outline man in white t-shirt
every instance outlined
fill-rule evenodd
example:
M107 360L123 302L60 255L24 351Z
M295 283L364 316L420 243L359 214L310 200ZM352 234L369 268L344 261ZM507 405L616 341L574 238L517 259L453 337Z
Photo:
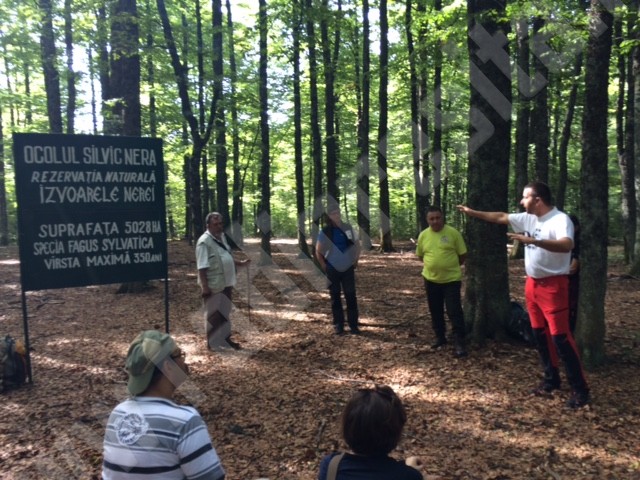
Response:
M568 278L574 234L573 225L569 217L552 205L550 189L545 183L535 182L525 186L520 204L526 209L524 213L486 212L474 210L459 204L458 209L467 215L489 222L510 225L515 233L508 233L509 237L525 245L525 268L527 275L525 290L526 303L539 354L544 367L544 381L531 391L535 394L548 395L561 387L558 366L558 355L564 362L568 382L574 392L566 404L572 408L579 408L590 402L589 388L586 381L576 345L569 326Z
M102 479L107 480L138 480L142 479L165 480L223 480L226 475L209 435L206 424L198 412L192 407L178 405L173 400L174 391L186 380L189 370L185 360L185 355L170 335L154 330L149 330L139 334L129 347L125 365L129 378L127 388L132 396L117 406L110 414L104 437Z

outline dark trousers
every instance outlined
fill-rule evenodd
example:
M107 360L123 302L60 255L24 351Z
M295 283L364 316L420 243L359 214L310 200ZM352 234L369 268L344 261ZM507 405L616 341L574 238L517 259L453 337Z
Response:
M427 296L428 304L432 319L432 324L435 335L439 339L446 339L446 327L444 314L446 305L446 312L452 325L452 329L455 340L459 342L464 341L465 335L465 330L464 317L461 302L461 282L435 283L424 279L424 283Z
M232 307L232 287L225 287L222 291L214 294L204 300L205 318L205 325L207 336L207 343L210 350L221 346L228 346L226 340L231 334L230 314Z
M358 309L356 293L355 276L355 269L352 267L343 272L337 271L329 265L326 272L329 285L329 289L334 326L338 329L342 329L344 324L344 315L341 297L343 291L346 302L347 312L347 320L350 328L353 330L358 328Z
M570 330L572 334L575 332L575 328L577 323L578 306L579 284L579 274L577 273L569 276L569 322Z

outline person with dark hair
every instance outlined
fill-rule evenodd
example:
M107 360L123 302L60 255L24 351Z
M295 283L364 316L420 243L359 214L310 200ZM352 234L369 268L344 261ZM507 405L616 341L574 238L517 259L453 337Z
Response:
M436 338L432 348L437 348L447 345L445 317L445 305L447 314L451 322L455 345L454 356L463 357L467 355L465 344L465 326L461 298L462 271L461 267L466 259L467 249L462 235L454 228L445 224L442 210L436 206L430 206L427 211L427 222L429 227L421 232L417 241L416 254L424 263L422 274L429 308L432 320L432 325Z
M515 233L508 233L509 237L525 245L525 268L527 275L525 287L525 299L538 352L544 368L543 382L531 391L535 395L548 396L560 388L559 356L565 366L567 378L573 392L566 404L571 408L581 408L590 402L590 391L585 377L575 341L569 326L569 280L571 253L574 243L574 226L569 217L552 205L549 187L545 183L535 182L525 185L521 202L526 211L521 213L489 212L477 211L463 205L458 206L459 210L469 216L493 223L511 225Z
M342 436L353 453L339 453L335 452L324 457L320 465L318 480L419 480L423 478L420 472L414 468L389 456L399 443L407 417L402 401L389 386L377 386L372 388L358 390L347 403L342 415ZM411 463L417 464L416 460L412 459Z
M241 348L240 344L231 339L231 329L230 316L232 304L232 294L236 281L236 266L246 266L250 259L236 260L233 255L224 233L224 225L223 216L216 211L208 214L205 220L207 229L198 239L195 250L198 273L198 283L201 289L201 296L203 300L208 349L226 348L230 347L237 350Z
M154 330L147 330L138 335L130 345L125 363L128 379L127 387L131 397L118 405L110 414L104 435L102 480L122 480L146 478L157 480L187 479L192 480L224 480L225 472L211 441L205 422L195 408L174 403L173 396L176 389L187 379L189 371L184 352L170 335Z
M339 205L335 202L330 202L327 207L327 224L318 235L315 253L318 264L327 277L331 302L334 332L339 335L344 334L344 315L341 297L341 292L344 292L347 312L347 321L351 332L355 334L360 333L358 322L359 315L356 292L355 272L360 256L360 245L357 234L351 225L342 221Z
M572 214L569 216L574 226L574 245L571 251L571 260L569 272L569 323L572 334L574 333L577 322L578 306L579 284L579 277L580 263L579 259L580 253L580 225L578 217Z

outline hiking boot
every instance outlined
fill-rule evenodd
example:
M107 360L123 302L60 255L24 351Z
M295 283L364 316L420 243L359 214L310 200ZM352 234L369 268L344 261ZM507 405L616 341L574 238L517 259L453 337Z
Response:
M548 397L551 396L553 391L560 389L560 383L551 383L543 381L537 386L531 389L530 392L532 395Z
M448 342L447 342L446 338L438 338L435 343L434 342L431 346L432 349L437 349L443 346L447 345Z
M344 333L344 327L341 325L336 325L338 324L334 325L334 331L336 335L343 335Z
M360 335L362 333L360 329L357 327L353 328L350 328L350 333L354 335Z
M567 406L572 409L578 409L590 403L590 397L589 392L578 392L574 391L569 399L566 403Z

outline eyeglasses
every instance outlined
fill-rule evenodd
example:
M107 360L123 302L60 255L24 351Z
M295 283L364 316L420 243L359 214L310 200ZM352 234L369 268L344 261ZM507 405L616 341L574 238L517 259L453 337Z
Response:
M170 357L173 359L182 358L183 358L186 356L185 352L180 349L175 352L171 353Z

